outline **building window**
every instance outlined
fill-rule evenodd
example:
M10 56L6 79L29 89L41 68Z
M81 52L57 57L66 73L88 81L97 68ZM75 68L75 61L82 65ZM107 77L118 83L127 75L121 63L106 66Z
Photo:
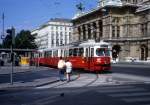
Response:
M63 45L63 39L61 39L60 44L61 45Z
M56 42L56 46L59 46L59 39L57 39Z
M51 45L54 46L54 39L52 39Z
M56 26L56 30L58 30L58 26Z
M60 30L62 30L62 27L60 27Z
M73 41L72 40L71 36L71 32L69 32L69 42Z
M69 30L71 31L72 29L70 26Z
M55 29L53 28L55 27L51 26L51 30Z
M112 26L112 37L115 37L115 26Z
M67 43L67 35L65 35L65 46Z
M117 26L117 37L120 37L120 26Z
M141 26L142 36L147 36L147 23L143 24Z

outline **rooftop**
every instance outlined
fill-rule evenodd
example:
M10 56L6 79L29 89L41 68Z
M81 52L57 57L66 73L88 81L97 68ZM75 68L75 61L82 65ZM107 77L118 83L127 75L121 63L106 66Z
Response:
M53 18L48 21L50 22L66 22L70 23L71 21L71 19L59 18Z

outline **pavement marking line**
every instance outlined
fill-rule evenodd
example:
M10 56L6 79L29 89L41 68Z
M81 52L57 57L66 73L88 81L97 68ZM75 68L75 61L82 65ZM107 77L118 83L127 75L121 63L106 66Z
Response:
M150 81L146 82L143 83L147 84L150 84Z
M116 93L112 94L109 94L109 96L114 97L128 97L141 96L150 96L150 92L139 92L135 93L122 93L114 94Z
M113 77L122 78L130 80L130 79L133 80L143 82L141 81L146 82L150 82L150 77L139 76L135 75L127 74L117 73L113 73L112 75Z
M132 88L136 88L134 86L124 85L125 86L121 85L116 85L114 86L108 86L110 87L106 86L101 86L100 89L121 89Z
M36 89L44 89L56 87L64 84L65 83L67 82L57 82L55 83L54 83L42 86L36 87Z
M115 89L111 90L105 89L101 89L97 92L104 93L114 93L121 92L119 93L124 92L133 92L146 91L146 89L142 88L134 88L136 89L132 88L134 89L116 89L118 90Z
M148 97L142 98L144 97L139 97L141 98L124 98L120 100L122 100L129 103L136 102L150 102L150 98Z

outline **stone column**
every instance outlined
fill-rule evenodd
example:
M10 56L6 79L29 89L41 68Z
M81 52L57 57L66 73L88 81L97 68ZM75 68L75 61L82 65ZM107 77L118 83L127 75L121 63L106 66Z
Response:
M73 37L72 42L76 42L79 41L79 36L78 27L74 27L73 34L72 39Z
M147 25L147 36L148 34L150 38L150 19Z
M150 61L150 39L148 42L148 56L147 60Z
M88 26L89 25L85 24L85 28L86 34L86 41L88 38Z
M96 21L96 28L97 26L96 31L96 40L99 41L100 41L100 38L102 35L101 36L102 32L100 32L100 30L99 21Z
M80 34L80 41L83 41L83 28L84 27L80 26L81 33Z
M110 23L109 28L109 34L108 36L111 40L112 36L112 23L111 23L112 21L112 17L110 17L109 25Z
M122 52L121 50L120 56L121 60L129 60L126 58L130 56L130 51L129 42L124 42L124 44L123 42L121 46Z
M94 34L94 30L93 23L90 23L91 36L91 39L94 39L94 35L92 34Z

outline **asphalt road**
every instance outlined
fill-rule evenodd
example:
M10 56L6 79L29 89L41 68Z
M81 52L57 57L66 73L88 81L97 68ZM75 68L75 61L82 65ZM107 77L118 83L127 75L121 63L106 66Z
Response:
M150 103L150 88L149 90L150 85L148 84L132 84L128 85L118 85L102 86L73 88L58 88L40 89L20 90L14 90L8 91L10 90L4 91L0 91L0 101L1 105L149 105Z
M79 72L80 75L78 79L70 82L69 83L65 81L63 82L59 82L51 84L47 84L47 85L29 89L22 89L4 90L0 90L0 101L1 105L150 105L150 78L147 77L150 75L150 68L144 65L139 65L141 66L137 65L117 64L112 66L112 73L106 73L98 74L83 72L81 73ZM142 72L147 72L145 73Z
M130 74L139 76L143 76L150 77L150 65L146 64L148 65L142 64L136 64L132 63L134 64L112 64L112 72L117 73Z
M26 82L31 82L35 80L36 79L46 78L51 76L52 78L52 76L55 77L59 75L57 74L59 73L48 70L44 70L42 71L30 71L26 72L14 73L13 76L13 81L16 82L21 81L25 83ZM10 81L10 74L1 74L0 77L0 83L9 83Z

